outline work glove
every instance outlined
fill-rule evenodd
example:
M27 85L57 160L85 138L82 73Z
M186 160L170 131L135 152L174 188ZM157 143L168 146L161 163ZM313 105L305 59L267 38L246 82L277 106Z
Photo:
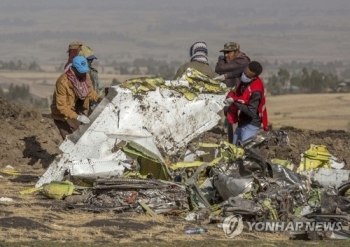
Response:
M90 123L90 119L86 116L84 115L78 115L77 120L82 123L85 124L86 124Z
M220 85L221 88L226 89L227 87L227 85L225 83L221 82Z
M218 76L217 76L213 78L213 80L224 81L226 79L225 74L223 74Z
M229 98L231 97L227 98L224 100L224 102L225 106L229 106L234 102L233 98Z

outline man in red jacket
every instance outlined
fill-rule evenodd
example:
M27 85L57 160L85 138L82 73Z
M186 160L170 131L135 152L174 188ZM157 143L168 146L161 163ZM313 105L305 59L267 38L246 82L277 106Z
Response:
M245 69L241 77L240 82L234 94L230 93L225 100L225 104L229 105L228 115L228 119L237 119L235 115L231 116L231 114L237 114L237 110L241 111L238 116L238 126L235 131L233 137L233 144L237 145L239 141L244 141L256 135L261 126L266 132L268 129L268 122L266 106L265 89L262 81L259 76L263 70L261 64L256 61L252 61Z

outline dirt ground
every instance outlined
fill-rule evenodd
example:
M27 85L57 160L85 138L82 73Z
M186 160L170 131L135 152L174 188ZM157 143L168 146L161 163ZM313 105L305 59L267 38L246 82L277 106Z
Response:
M32 241L65 243L80 242L100 244L117 243L125 245L129 243L161 243L165 245L178 241L178 246L185 246L194 241L200 246L207 246L207 241L218 241L222 246L232 243L232 239L227 239L222 231L214 224L202 226L208 229L208 233L200 235L185 235L184 228L194 226L201 226L199 222L190 224L182 219L162 216L152 218L148 216L135 214L93 213L76 210L68 210L64 208L64 201L49 200L39 195L30 195L22 196L18 193L24 189L32 188L48 166L60 151L58 147L62 141L50 116L43 115L34 109L18 106L7 102L0 98L0 171L9 165L20 171L20 175L9 175L3 174L0 178L0 185L1 197L14 199L12 202L0 202L0 239L7 243ZM302 130L291 127L283 127L282 131L287 132L290 142L290 146L286 148L277 145L273 138L260 149L268 158L290 159L296 166L300 161L300 154L308 149L311 144L324 144L332 154L349 167L350 161L350 133L335 130L321 131ZM270 245L281 245L280 241L288 240L289 236L285 234L253 233L244 233L235 238L236 246L263 244L267 240L272 241ZM222 123L212 130L204 134L204 141L216 142L226 137Z

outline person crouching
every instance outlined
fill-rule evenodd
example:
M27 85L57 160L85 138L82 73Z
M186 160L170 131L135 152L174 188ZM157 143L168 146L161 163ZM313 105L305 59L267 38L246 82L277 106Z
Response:
M88 62L86 58L82 56L76 56L72 61L72 66L59 77L56 82L51 107L51 115L64 141L66 136L73 133L82 124L87 124L91 121L87 116L89 109L90 101L95 102L99 101L98 95L93 88L91 80L88 74L89 70Z
M241 141L243 142L248 139L256 135L261 126L262 126L265 131L268 131L268 122L266 105L265 90L263 83L259 76L262 72L262 67L260 63L256 61L251 61L242 74L239 85L234 93L229 93L225 101L225 105L229 105L228 116L228 120L232 123L238 122L238 126L233 135L233 144L236 145Z

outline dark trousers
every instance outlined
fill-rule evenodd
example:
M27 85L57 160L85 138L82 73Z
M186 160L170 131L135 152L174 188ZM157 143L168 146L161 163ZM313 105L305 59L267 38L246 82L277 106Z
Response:
M54 122L57 127L58 128L61 135L64 141L66 137L66 136L70 134L71 134L78 129L81 123L77 120L70 120L66 121L54 120Z
M227 128L228 142L232 144L233 142L233 137L234 133L233 129L233 125L229 123L227 123Z
M224 118L225 125L227 125L227 132L228 138L228 142L232 144L233 142L234 128L233 124L228 123L227 118L228 106L225 106L221 112L219 113L221 116L223 120Z

